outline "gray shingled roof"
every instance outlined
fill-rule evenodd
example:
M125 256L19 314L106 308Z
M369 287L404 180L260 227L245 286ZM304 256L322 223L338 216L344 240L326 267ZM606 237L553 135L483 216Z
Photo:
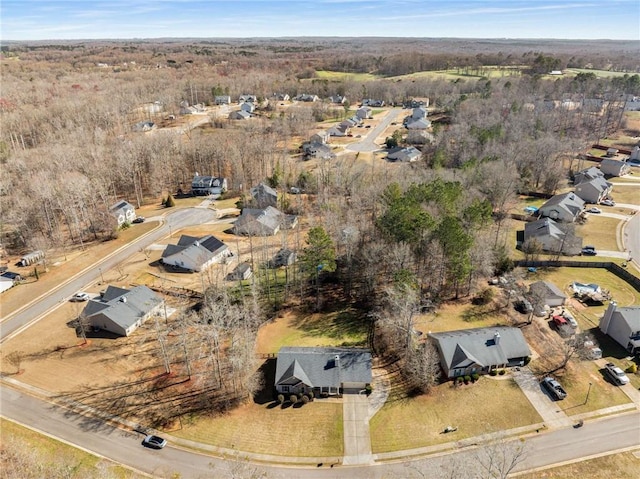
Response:
M277 384L294 385L302 382L310 387L340 387L341 383L350 382L370 383L372 377L371 373L372 361L371 354L368 350L358 349L307 347L282 347L278 354L275 378ZM334 360L339 355L339 361ZM340 368L336 367L339 362Z
M509 363L509 359L529 356L531 352L520 329L500 326L498 327L478 328L445 332L429 333L429 337L436 340L448 369L463 368L473 363L479 364L484 367ZM496 345L495 336L497 332L500 337Z
M562 290L552 283L547 281L538 281L530 285L530 292L535 293L538 297L543 298L554 297L566 299L567 297Z
M167 258L176 254L181 254L190 258L194 261L194 265L198 263L203 264L205 263L228 248L223 242L211 235L204 236L200 238L186 235L182 235L179 240L177 245L167 245L162 254L162 258Z
M525 240L530 237L550 236L559 239L566 235L557 225L555 221L549 218L541 218L541 219L531 222L525 224Z
M284 215L277 209L270 206L264 209L260 209L244 208L234 225L234 229L237 234L254 235L270 235L276 233L284 220Z
M160 297L149 288L145 286L138 286L130 290L125 289L112 286L108 286L102 297L90 300L85 307L83 311L83 316L89 319L94 315L101 314L107 317L113 322L126 330L162 302L162 298Z

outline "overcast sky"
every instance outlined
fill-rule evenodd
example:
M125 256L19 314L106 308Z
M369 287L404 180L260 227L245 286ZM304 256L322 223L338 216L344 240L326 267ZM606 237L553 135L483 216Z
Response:
M1 0L0 40L107 39L176 37L268 37L291 36L358 36L413 37L606 39L640 39L640 0L305 0L66 0Z

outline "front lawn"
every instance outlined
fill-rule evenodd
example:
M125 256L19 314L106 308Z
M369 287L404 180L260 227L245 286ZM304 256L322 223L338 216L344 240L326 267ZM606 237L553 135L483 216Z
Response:
M301 407L287 407L253 404L242 406L224 415L212 417L198 417L191 421L183 418L181 430L169 431L174 436L220 447L246 452L270 454L283 456L302 457L343 456L343 436L342 403L317 400Z
M536 424L543 421L512 378L499 377L493 378L486 376L474 384L455 387L451 381L440 385L428 395L423 395L411 398L391 396L385 405L370 421L370 427L373 453L378 453L417 448L466 438L501 430ZM441 433L447 425L458 426L458 432L446 434Z
M637 452L623 452L609 455L575 463L517 476L520 479L538 479L542 478L565 479L585 478L594 479L629 478L637 477L637 473L640 466L640 458L636 456Z
M597 214L589 214L588 218L585 224L576 226L576 235L583 238L583 244L593 245L598 250L618 251L618 247L616 237L616 229L621 220L616 218L604 217Z

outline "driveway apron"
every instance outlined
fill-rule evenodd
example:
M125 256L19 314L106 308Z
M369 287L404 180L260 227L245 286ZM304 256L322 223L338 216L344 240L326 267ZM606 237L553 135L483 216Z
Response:
M524 367L517 371L513 371L513 375L514 379L530 402L542 418L545 425L549 428L561 428L570 426L573 422L559 406L557 401L553 401L543 392L537 379L528 367Z
M356 465L369 464L373 463L373 458L371 450L371 446L369 426L369 404L368 397L363 394L343 394L343 416L344 438L344 454L343 465Z

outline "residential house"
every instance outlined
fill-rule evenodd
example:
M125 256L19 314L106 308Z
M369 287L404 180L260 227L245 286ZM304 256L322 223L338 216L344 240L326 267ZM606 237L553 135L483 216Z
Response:
M132 223L136 216L135 209L133 205L124 200L123 200L111 206L109 210L111 214L115 217L117 222L117 226L120 227L126 223Z
M575 194L587 203L597 204L608 196L613 188L612 184L608 182L603 178L596 178L589 181L583 181L575 187Z
M372 382L372 358L369 350L360 349L309 347L282 347L278 353L275 377L275 387L278 393L285 394L293 394L313 392L315 396L344 394L362 392Z
M431 127L431 122L425 118L421 118L421 119L414 120L410 120L405 126L408 130L425 130Z
M407 135L404 141L409 144L420 145L432 143L435 141L434 135L432 133L425 131L428 126L426 128L414 129L409 130ZM419 125L413 125L416 126L424 126L427 122L430 127L430 122L423 120L419 120Z
M231 281L236 280L246 280L250 278L253 274L250 266L247 262L242 262L236 266L232 272L228 274L227 279Z
M156 127L155 123L151 121L143 121L136 123L133 127L133 131L138 132L146 132L150 131Z
M120 336L128 336L152 316L160 313L164 303L163 299L146 286L138 286L129 290L113 286L108 286L104 293L98 298L90 299L81 314L91 327L111 332Z
M565 222L574 222L582 212L585 204L585 201L572 192L556 195L549 199L540 207L538 211L541 217L548 217L556 221Z
M638 96L627 96L626 99L624 106L624 110L627 111L640 111L640 97Z
M361 106L356 112L356 116L361 119L368 119L372 118L372 110L373 109L368 106Z
M640 353L640 306L618 307L616 303L612 300L600 321L599 326L600 330L621 345L625 350L634 355Z
M243 94L239 96L238 102L239 104L248 103L257 103L257 98L255 95L247 94Z
M335 104L344 104L346 101L347 103L347 98L345 96L337 95L333 95L335 96L330 96L328 99L329 102Z
M282 229L289 229L295 227L297 223L297 217L292 215L286 215L272 206L269 206L263 209L244 208L234 224L234 233L239 235L250 236L271 236L277 234Z
M179 114L184 115L192 114L197 113L203 112L205 109L204 105L200 104L191 105L185 100L183 100L182 102L181 100Z
M295 263L297 256L295 252L287 248L281 248L276 254L272 260L270 265L274 268L290 266Z
M493 369L524 365L531 352L520 328L500 326L433 333L427 335L435 341L439 354L442 368L447 378L453 378L467 375L488 373Z
M364 107L384 107L386 103L382 100L370 99L363 99L361 105Z
M255 108L255 106L253 103L247 102L246 103L242 103L240 106L241 111L244 111L250 113L254 112Z
M325 130L318 132L311 136L310 138L310 142L313 143L317 143L324 144L329 143L330 139L330 137L329 133Z
M410 118L415 121L416 120L422 119L427 117L428 113L427 108L423 106L418 106L420 107L413 108L413 110Z
M218 263L223 261L232 254L227 245L210 234L199 238L197 237L182 235L176 245L171 244L167 245L161 256L161 260L163 264L177 267L192 272L200 272L205 270L213 264Z
M551 307L561 306L565 304L567 297L555 284L547 281L539 281L532 283L529 287L529 294L536 306L541 307L547 305Z
M196 173L193 179L191 188L192 194L197 196L204 195L212 195L218 197L227 191L227 178L208 176L201 176Z
M15 283L13 279L0 275L0 293L1 293L13 287Z
M299 94L293 98L297 101L310 102L315 102L319 100L319 98L317 95L309 94Z
M284 93L274 93L271 97L272 100L277 101L288 101L290 100L290 96L288 94Z
M340 137L344 137L349 135L351 130L351 124L345 121L328 129L327 132L330 136Z
M261 183L251 189L250 192L254 205L258 208L265 208L268 206L277 206L278 196L276 190L263 183Z
M389 151L387 158L389 161L414 162L421 158L421 151L411 145L410 147L400 148L395 148Z
M601 161L600 165L600 169L604 174L609 176L620 177L629 174L631 170L631 166L626 162L618 160L605 158Z
M305 159L309 159L314 158L327 160L335 158L336 156L328 145L320 143L314 142L307 142L302 145L302 148L304 153Z
M536 240L541 246L543 251L554 253L562 253L568 255L576 255L580 253L582 246L582 240L580 237L569 235L551 218L542 218L525 224L523 239L523 244Z
M220 95L214 97L214 101L215 105L230 105L231 103L231 97L228 95Z
M229 112L228 118L232 120L247 120L251 118L251 113L248 112L243 110L238 110L240 111L234 111L230 113Z
M574 185L577 185L583 182L587 182L597 178L604 178L604 173L598 168L593 166L579 171L574 175Z

